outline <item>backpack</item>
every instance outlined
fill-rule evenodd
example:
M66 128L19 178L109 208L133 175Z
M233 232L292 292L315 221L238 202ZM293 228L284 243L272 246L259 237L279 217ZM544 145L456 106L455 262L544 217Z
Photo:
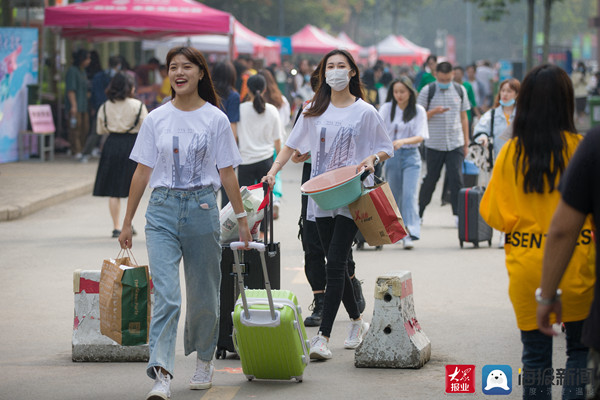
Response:
M428 112L430 104L431 100L435 94L435 93L437 87L436 82L432 82L428 84L428 89L427 104L426 109ZM452 85L459 95L461 100L461 105L464 100L464 96L463 92L461 88L461 85L453 81L452 80Z

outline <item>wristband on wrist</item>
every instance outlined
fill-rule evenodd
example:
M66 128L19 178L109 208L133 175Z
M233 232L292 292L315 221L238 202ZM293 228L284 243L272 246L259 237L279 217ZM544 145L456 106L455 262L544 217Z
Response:
M560 300L562 293L561 289L557 289L555 295L551 298L543 298L541 295L541 288L537 288L535 294L535 298L537 303L541 305L551 305Z
M246 217L247 217L247 212L245 211L242 212L238 214L235 214L236 219L240 219Z

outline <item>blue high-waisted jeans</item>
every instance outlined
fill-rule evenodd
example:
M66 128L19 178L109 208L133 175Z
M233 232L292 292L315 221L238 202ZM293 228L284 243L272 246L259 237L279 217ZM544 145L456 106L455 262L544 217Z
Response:
M161 367L173 375L177 329L181 308L181 294L179 268L181 259L183 259L186 288L186 314L184 338L185 356L196 351L199 358L205 361L212 360L218 338L221 247L219 243L220 234L219 213L216 201L216 195L212 187L192 191L186 191L158 188L153 190L146 213L147 224L145 229L150 271L154 287L155 301L152 314L149 337L150 357L146 373L154 380L155 376L153 367Z
M420 228L419 205L418 201L421 166L421 157L418 148L400 148L394 152L394 157L386 161L385 166L386 177L405 223L412 239L416 240L420 238Z

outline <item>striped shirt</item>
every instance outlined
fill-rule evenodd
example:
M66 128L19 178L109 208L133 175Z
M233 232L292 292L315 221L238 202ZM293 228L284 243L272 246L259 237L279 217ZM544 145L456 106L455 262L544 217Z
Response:
M436 87L435 93L430 102L429 108L427 109L427 101L429 90L429 85L425 86L418 95L417 103L421 105L429 111L439 106L446 107L450 109L443 113L435 115L428 120L429 134L429 139L425 139L425 147L440 151L448 151L453 150L464 145L464 136L461 121L461 112L469 110L470 106L466 91L462 85L459 86L463 93L462 100L456 89L452 83L449 89L442 90L438 87Z

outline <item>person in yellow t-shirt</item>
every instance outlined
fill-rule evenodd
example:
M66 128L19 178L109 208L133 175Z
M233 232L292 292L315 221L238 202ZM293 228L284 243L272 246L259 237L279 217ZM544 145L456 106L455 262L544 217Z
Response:
M162 82L159 87L157 97L156 99L159 104L162 104L165 99L166 98L171 96L171 87L170 80L168 76L168 71L166 65L161 65L159 68L159 72L162 78Z
M517 101L516 113L513 125L513 137L500 151L491 178L480 205L480 213L489 225L506 234L505 254L509 280L509 294L516 316L518 326L521 331L523 372L523 398L551 399L552 379L543 379L544 375L552 374L552 338L543 334L538 328L536 320L536 289L540 281L546 236L552 216L560 198L557 188L559 180L583 136L575 133L573 87L567 74L557 66L542 65L533 69L524 79ZM560 286L562 290L563 318L567 339L567 376L585 369L588 349L581 342L581 331L593 298L595 248L593 244L591 219L587 219L579 235L578 245ZM581 398L586 384L565 379L563 388L564 398Z

